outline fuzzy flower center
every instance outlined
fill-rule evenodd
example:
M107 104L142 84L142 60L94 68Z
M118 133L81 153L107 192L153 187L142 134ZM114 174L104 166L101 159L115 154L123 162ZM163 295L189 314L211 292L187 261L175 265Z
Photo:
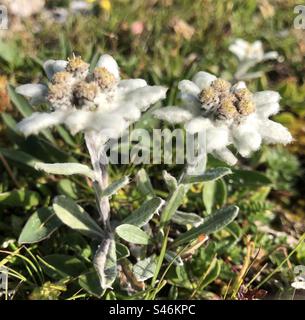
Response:
M54 74L49 85L49 91L47 99L55 109L67 110L73 108L88 110L94 110L99 107L99 103L96 99L99 95L104 94L111 95L112 90L117 85L117 81L114 75L105 68L103 67L96 67L92 74L89 74L89 65L79 57L74 57L69 59L66 67L64 71L61 71Z
M73 74L76 78L83 79L85 79L88 74L89 70L89 64L82 60L81 57L74 57L68 59L68 63L66 67L66 71L69 73Z
M86 105L90 107L94 106L94 100L98 93L98 85L94 82L89 82L81 81L75 85L73 89L73 93L74 103L77 107L82 107Z
M47 99L55 109L60 109L65 110L69 108L71 104L71 91L66 88L65 86L60 83L56 83L58 84L53 84L49 85L49 90L48 94Z
M107 68L102 67L98 67L94 69L93 75L94 79L98 84L101 89L109 89L113 87L116 83L116 81L115 76L106 69Z
M70 73L66 71L63 71L55 73L53 77L52 78L51 82L54 84L63 84L71 82L73 78L73 75Z
M237 119L242 116L246 116L254 112L255 112L255 106L252 100L252 95L250 91L246 88L238 89L233 89L230 83L222 79L215 79L209 87L204 89L200 92L198 97L201 103L204 110L212 114L215 118L220 120Z

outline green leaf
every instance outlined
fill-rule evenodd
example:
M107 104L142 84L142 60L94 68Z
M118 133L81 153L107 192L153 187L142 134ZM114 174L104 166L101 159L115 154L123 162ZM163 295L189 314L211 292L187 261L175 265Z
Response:
M30 167L35 169L35 164L40 161L39 160L24 152L11 149L0 148L0 153L7 158L14 161L18 162L22 164Z
M175 213L183 201L184 197L186 193L186 189L184 185L179 185L178 187L170 197L165 206L162 213L161 218L161 224L163 225L167 223L172 217Z
M0 57L8 63L11 68L12 68L22 65L24 56L23 52L20 52L17 42L13 40L3 41L0 38Z
M241 188L250 187L254 187L254 188L262 186L271 185L272 181L265 175L257 171L243 170L233 170L233 175L231 175L228 181L229 184L232 184L236 186Z
M232 172L230 168L222 167L218 167L218 168L206 170L204 174L200 175L188 176L190 175L185 175L182 181L182 183L186 184L199 183L203 182L212 181L219 179L227 175L232 174Z
M174 245L177 246L182 244L188 242L192 241L198 237L203 234L207 235L217 231L223 228L230 223L236 218L238 214L239 208L235 206L229 206L229 207L221 209L203 219L203 222L199 227L193 228L186 232L182 234L174 241Z
M71 137L70 133L64 128L62 126L58 125L59 126L56 126L58 132L62 138L65 142L66 143L72 147L76 148L76 144Z
M98 248L94 258L94 265L99 277L101 286L104 289L111 288L112 283L114 282L117 275L117 266L116 245L115 241L112 236L113 235L108 234L102 241Z
M116 242L116 251L117 259L118 261L125 258L129 256L130 254L128 247L118 242Z
M102 197L109 197L116 193L117 191L125 186L129 183L129 177L127 176L124 177L114 182L102 191L101 196Z
M138 172L136 177L137 181L137 186L140 191L144 196L151 197L155 196L155 192L154 191L149 177L147 173L144 169L140 169Z
M50 208L41 208L34 212L28 220L21 233L18 240L18 244L31 243L35 243L43 240L49 237L53 232L57 230L62 223Z
M1 116L4 122L7 127L7 136L13 143L18 145L20 151L22 151L26 153L30 153L31 156L41 160L45 162L76 162L76 159L67 153L57 147L50 142L38 136L33 135L26 138L20 135L16 128L16 122L10 114L2 113Z
M48 275L52 278L56 279L60 279L67 276L74 277L78 276L86 270L86 265L77 258L73 256L66 255L60 254L52 254L42 258L44 262L43 267Z
M62 179L58 182L57 187L57 193L63 195L64 195L75 200L76 199L78 198L77 193L77 188L75 183L68 179Z
M167 274L167 281L172 285L191 290L193 289L193 285L189 278L188 273L186 270L186 266L184 265L178 265L180 266L176 266L176 268L171 268Z
M141 227L148 223L150 221L154 214L157 214L164 202L161 198L156 197L147 201L143 204L136 210L133 213L123 220L122 224L129 224Z
M94 270L95 271L90 271L83 274L78 277L78 282L81 287L87 292L90 294L94 295L95 297L100 298L105 293L105 289L101 288L100 283L99 277L96 271Z
M212 267L207 271L209 271L205 276L205 277L200 284L200 290L202 290L207 286L218 278L221 270L221 264L219 260L216 260L215 266L214 264Z
M149 243L150 239L149 235L142 230L138 227L130 224L122 224L115 229L116 232L119 237L128 242L136 244L141 244L146 245Z
M203 218L198 215L194 213L183 212L181 211L176 211L174 215L173 215L171 219L172 221L173 222L180 225L191 225L195 227L196 227L201 224L202 224L203 220Z
M38 206L40 202L41 201L40 196L37 192L28 190L20 189L21 190L16 190L8 192L2 193L0 195L0 207L22 207L26 209L27 209Z
M31 115L33 112L32 108L27 100L21 95L17 94L14 88L10 85L8 87L8 92L11 99L14 104L23 117L27 117Z
M221 262L215 258L214 258L210 265L201 278L199 282L197 290L199 290L201 291L207 286L218 278L221 270Z
M78 205L72 200L64 196L59 196L54 199L53 205L53 209L58 218L65 224L71 228L80 232L87 236L95 238L101 238L105 235L103 231L89 215L89 214L85 212L83 208Z
M143 260L138 261L133 267L133 272L138 281L144 281L153 277L156 269L157 264L157 260L155 255L153 255Z
M41 170L49 174L68 175L72 175L76 174L83 175L93 180L94 178L94 172L87 166L82 164L76 163L51 163L53 164L37 162L35 165L35 169L37 170Z
M203 194L203 200L207 213L209 214L212 212L213 208L219 208L223 206L225 204L227 196L227 191L226 186L222 179L218 179L220 180L206 182L204 183Z

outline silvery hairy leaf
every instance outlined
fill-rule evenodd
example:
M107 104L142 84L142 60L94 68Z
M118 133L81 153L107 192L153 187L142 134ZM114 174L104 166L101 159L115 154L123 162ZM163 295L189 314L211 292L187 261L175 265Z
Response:
M116 193L117 193L118 189L119 190L125 186L129 183L129 178L130 177L126 176L122 178L116 181L115 181L110 185L102 191L101 196L104 197L109 197Z
M157 260L155 255L154 255L142 260L138 261L133 267L133 272L136 277L138 281L144 281L148 279L153 277L156 269L157 264Z
M72 200L64 196L59 196L54 199L53 205L53 209L57 217L65 224L71 228L80 232L90 237L96 238L100 238L104 237L104 232L89 215L89 214L85 212L83 208L78 205Z
M146 245L149 243L150 239L149 235L142 230L138 227L130 224L122 224L115 229L115 231L119 237L126 241L131 243L138 244Z
M72 175L77 174L86 176L91 179L93 180L94 178L94 172L87 166L82 164L76 163L56 163L52 164L48 163L39 163L39 162L35 164L35 169L45 171L45 172L50 174L67 175Z
M117 263L116 248L116 244L111 234L107 234L99 246L94 258L94 266L98 273L100 279L101 287L104 289L110 288L116 277L117 273Z
M183 212L181 211L176 211L176 213L172 216L171 220L175 223L181 225L191 225L195 227L199 226L203 222L203 218L198 215L194 213Z
M172 192L177 189L178 185L176 178L169 173L165 170L162 171L162 172L164 180L166 184L169 191Z
M123 220L122 224L129 224L141 227L147 224L155 214L158 214L160 209L164 203L164 201L160 198L156 197L147 201L143 204L136 210Z

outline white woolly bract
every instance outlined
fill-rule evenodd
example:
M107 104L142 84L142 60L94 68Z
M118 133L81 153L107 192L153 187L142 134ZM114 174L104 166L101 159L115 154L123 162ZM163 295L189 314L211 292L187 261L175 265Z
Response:
M65 111L53 111L55 112L47 113L41 113L37 112L26 118L17 124L17 129L21 132L26 136L28 136L32 134L37 134L42 130L47 128L53 126L63 123L68 115L69 115L69 112Z
M107 54L103 54L99 59L97 63L97 67L103 67L106 69L115 76L115 77L118 81L120 79L119 68L117 63L113 57Z
M211 82L217 79L218 78L214 75L207 72L201 71L197 73L196 73L193 78L192 80L199 88L201 90L207 87L211 84Z
M174 124L183 123L187 121L192 119L192 114L188 111L178 107L174 106L169 106L167 107L158 109L153 113L155 117L161 120L164 120Z

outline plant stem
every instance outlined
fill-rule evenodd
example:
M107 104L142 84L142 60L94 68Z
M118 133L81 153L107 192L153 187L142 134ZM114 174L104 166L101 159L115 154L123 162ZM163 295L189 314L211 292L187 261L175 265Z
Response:
M105 228L106 229L111 230L110 223L110 206L108 197L101 197L101 191L105 189L108 185L108 176L106 160L106 156L102 147L99 134L92 131L85 133L85 140L90 156L92 164L93 169L95 173L95 181L94 186L96 197L96 199L100 215L100 218Z

